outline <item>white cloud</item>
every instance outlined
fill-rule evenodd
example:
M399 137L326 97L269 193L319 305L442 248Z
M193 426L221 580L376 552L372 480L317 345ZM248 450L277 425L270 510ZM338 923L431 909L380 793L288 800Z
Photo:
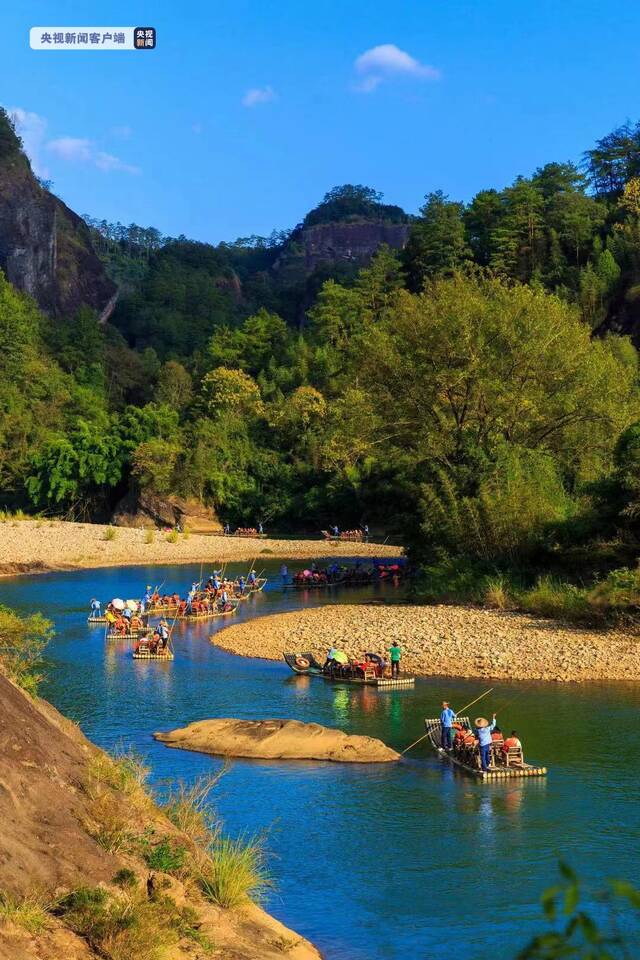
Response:
M8 113L12 117L18 134L22 139L25 151L31 162L34 171L36 175L46 179L49 177L49 172L41 155L46 135L47 121L35 112L27 111L19 107L8 108Z
M354 63L354 69L362 78L356 85L355 89L360 92L369 93L374 91L384 81L395 76L409 76L423 80L437 80L442 75L437 68L422 63L394 44L382 44L369 49L359 56Z
M93 141L85 138L62 137L47 142L46 148L64 161L80 163L89 163L104 172L118 171L133 174L140 174L140 168L126 163L116 156L97 149Z
M64 160L74 162L87 162L91 160L91 141L87 139L68 137L63 137L49 141L46 146L48 150Z
M140 174L141 171L139 167L128 164L117 157L102 151L97 151L92 159L97 167L105 172L116 171L120 171L135 175Z
M22 139L25 151L37 176L49 180L50 172L43 157L43 153L48 153L65 162L90 164L104 172L118 171L134 175L141 173L139 167L127 163L112 154L99 149L91 139L65 136L47 140L47 120L36 113L28 111L20 107L6 108L14 122L17 132ZM124 126L112 128L111 133L126 139L132 132L131 127Z
M246 92L241 101L243 106L250 108L266 103L271 102L277 99L275 92L269 85L262 88L251 88Z

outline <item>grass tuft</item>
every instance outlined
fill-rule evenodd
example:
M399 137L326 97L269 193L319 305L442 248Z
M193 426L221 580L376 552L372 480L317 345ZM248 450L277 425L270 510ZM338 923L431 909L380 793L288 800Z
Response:
M11 922L33 935L42 932L49 925L49 914L50 904L44 899L33 894L23 897L15 897L4 891L0 891L0 921Z
M174 543L178 542L179 536L178 532L174 529L165 536L165 540L170 543Z
M144 540L144 544L153 544L155 541L155 529L147 529L145 533Z
M115 527L109 526L105 530L103 539L108 542L113 541L117 538L117 531Z
M250 900L260 902L275 885L268 870L264 845L264 837L259 836L232 838L218 836L212 842L208 850L208 856L196 858L195 868L198 881L205 898L224 908L232 908L240 906Z
M218 834L220 825L208 802L211 793L230 768L230 764L226 762L216 774L208 775L196 779L192 785L188 786L181 782L169 794L163 809L168 819L197 845L205 846Z
M487 606L495 609L504 610L512 609L514 604L509 592L509 586L505 578L501 576L487 579L484 590L483 602Z

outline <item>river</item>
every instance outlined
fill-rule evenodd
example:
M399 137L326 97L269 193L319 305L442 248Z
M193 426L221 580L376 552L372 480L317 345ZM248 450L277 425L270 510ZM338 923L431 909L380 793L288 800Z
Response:
M463 960L508 960L542 927L539 894L556 880L559 857L573 865L588 884L608 876L637 877L640 748L637 733L640 686L616 684L559 685L498 683L482 711L498 710L503 727L517 726L527 757L549 766L549 778L480 785L451 769L421 744L401 764L355 765L235 761L213 800L230 833L267 831L277 889L266 905L270 912L315 943L328 960ZM130 745L148 760L157 790L178 777L188 781L219 766L215 758L166 748L149 735L207 717L294 718L376 736L400 750L423 733L423 718L435 714L444 695L455 705L472 700L487 683L424 678L414 689L382 692L344 687L292 675L283 663L244 659L223 652L208 640L222 622L175 625L173 663L133 662L125 644L105 642L102 627L87 627L86 618L89 598L139 597L146 583L184 591L201 574L198 566L105 569L0 580L0 601L22 612L42 610L55 621L57 634L47 653L51 670L41 692L63 712L79 722L86 735L107 750ZM241 618L339 599L351 601L372 590L305 593L282 589L277 574L281 561L267 561L268 589L241 605Z

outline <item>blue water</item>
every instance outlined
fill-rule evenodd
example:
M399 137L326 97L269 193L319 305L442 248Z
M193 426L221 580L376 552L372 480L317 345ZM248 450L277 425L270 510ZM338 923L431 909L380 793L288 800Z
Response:
M637 875L640 748L636 734L640 686L618 684L558 685L497 683L483 711L499 710L503 727L517 726L528 756L550 767L549 779L478 785L419 746L402 764L362 765L236 761L216 791L215 806L230 833L266 831L278 890L266 905L277 917L314 942L328 960L399 960L403 958L507 960L543 927L538 897L555 879L559 856L571 863L589 884L611 875L631 879ZM107 569L0 581L0 601L23 611L44 610L56 623L57 635L49 650L50 672L42 693L105 749L131 746L150 761L153 783L161 792L172 779L190 780L221 765L212 757L165 748L150 735L206 717L295 718L377 736L400 750L421 735L423 717L436 714L443 695L459 706L482 692L483 683L435 679L418 681L414 690L380 691L342 687L292 675L284 664L236 657L219 650L209 639L223 621L175 625L175 662L133 662L127 644L104 641L103 628L86 626L88 599L139 596L146 583L184 590L200 573L200 566ZM276 574L280 562L270 562L267 590L243 604L237 619L313 604L370 596L372 591L283 592Z

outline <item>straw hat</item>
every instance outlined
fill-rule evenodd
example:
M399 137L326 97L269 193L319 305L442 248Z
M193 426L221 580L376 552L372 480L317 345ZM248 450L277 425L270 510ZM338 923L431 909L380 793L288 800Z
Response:
M481 728L489 726L489 723L487 719L483 717L478 717L475 721L475 726L479 728Z

